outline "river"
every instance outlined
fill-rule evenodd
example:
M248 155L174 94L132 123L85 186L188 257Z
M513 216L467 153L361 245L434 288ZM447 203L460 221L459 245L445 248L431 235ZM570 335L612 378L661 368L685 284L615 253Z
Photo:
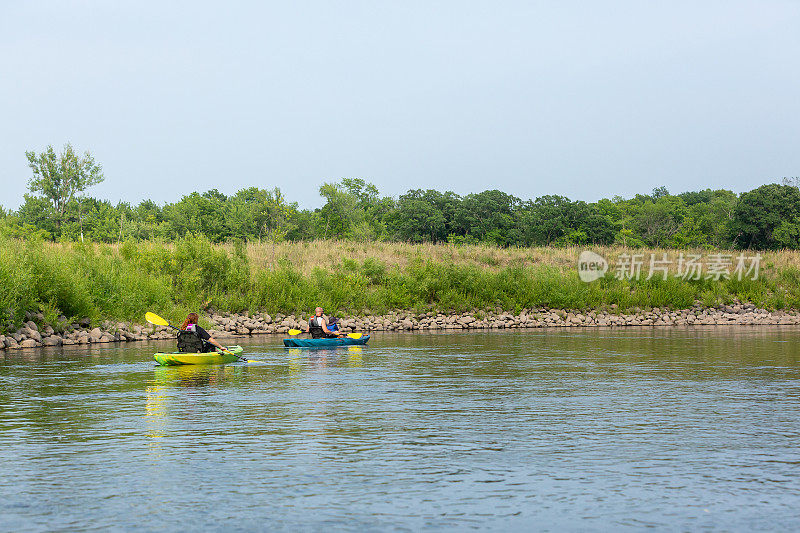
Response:
M513 330L502 332L431 334L376 334L367 347L322 351L283 348L275 336L244 340L245 354L265 362L211 367L155 367L151 354L172 345L137 343L0 353L0 529L7 531L144 530L419 530L423 529L560 530L641 529L793 530L800 521L800 327L671 328Z

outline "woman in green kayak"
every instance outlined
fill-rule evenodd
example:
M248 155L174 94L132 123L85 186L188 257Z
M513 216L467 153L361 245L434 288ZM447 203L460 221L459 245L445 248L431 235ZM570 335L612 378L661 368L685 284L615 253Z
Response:
M311 334L312 338L341 337L340 333L329 331L327 322L323 314L323 308L317 307L315 310L315 316L310 319L306 331Z
M188 314L187 318L180 329L177 337L178 347L178 351L184 353L199 353L210 352L217 348L224 350L226 349L217 341L202 327L197 324L199 318L197 314L193 312Z

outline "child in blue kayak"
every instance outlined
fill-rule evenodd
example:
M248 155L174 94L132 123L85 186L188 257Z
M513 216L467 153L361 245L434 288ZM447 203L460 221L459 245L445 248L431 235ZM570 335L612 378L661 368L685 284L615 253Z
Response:
M336 316L331 316L327 324L327 328L328 332L339 335L340 334L339 325L339 318L335 317Z

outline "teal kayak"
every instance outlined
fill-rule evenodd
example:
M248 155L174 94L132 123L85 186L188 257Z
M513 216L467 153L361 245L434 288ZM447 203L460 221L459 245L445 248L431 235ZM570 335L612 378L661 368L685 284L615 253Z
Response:
M336 338L320 338L316 339L300 338L288 338L283 340L285 347L317 348L361 345L365 345L369 339L371 335L364 335L357 339L353 339L348 337Z

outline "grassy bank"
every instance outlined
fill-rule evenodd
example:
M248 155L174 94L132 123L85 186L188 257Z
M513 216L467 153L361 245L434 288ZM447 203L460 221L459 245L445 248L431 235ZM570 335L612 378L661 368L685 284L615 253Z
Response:
M0 243L0 331L18 325L27 311L43 311L47 321L53 324L58 316L141 321L146 310L154 310L174 319L208 303L219 311L265 310L269 312L308 312L319 304L331 311L351 314L382 313L392 309L459 311L500 307L509 311L542 306L567 309L607 308L614 304L621 310L653 307L686 308L699 299L709 306L739 299L770 309L800 308L800 251L764 252L759 280L684 280L679 278L640 280L616 280L610 271L605 278L590 284L580 281L575 267L580 248L498 248L487 246L415 245L379 243L322 242L234 245L212 245L203 238L187 238L170 245L131 241L118 245L78 244L56 244L3 239ZM626 252L645 254L645 264L651 251L661 255L665 250L629 250L610 248L593 249L611 260ZM678 251L665 251L677 258Z

